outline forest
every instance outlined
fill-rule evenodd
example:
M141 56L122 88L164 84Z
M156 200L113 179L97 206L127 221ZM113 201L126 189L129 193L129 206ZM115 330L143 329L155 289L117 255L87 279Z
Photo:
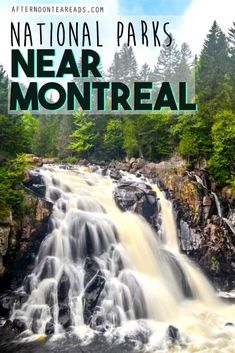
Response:
M7 115L8 79L3 66L0 67L0 209L6 209L11 204L15 210L19 210L20 191L11 188L21 176L27 160L24 154L34 154L44 157L57 157L61 162L74 163L81 159L87 159L92 162L100 163L115 160L121 160L132 157L141 157L147 160L159 162L167 159L176 153L187 159L188 167L203 166L215 182L218 191L226 185L235 191L235 166L234 162L235 148L235 21L226 35L215 21L206 38L200 56L193 57L189 45L185 42L179 48L173 38L170 51L163 45L153 71L146 62L139 68L132 48L124 44L120 51L115 53L113 61L106 75L109 80L126 81L136 79L149 82L166 81L167 78L185 74L187 77L195 75L196 81L196 94L194 98L198 105L197 113L176 114L167 110L160 113L110 115L106 114L86 114L79 112L69 115L44 114L35 116L29 112L16 115Z

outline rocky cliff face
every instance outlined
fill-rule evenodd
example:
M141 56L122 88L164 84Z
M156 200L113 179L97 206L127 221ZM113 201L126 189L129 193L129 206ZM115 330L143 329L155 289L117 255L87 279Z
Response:
M32 175L28 174L24 184L23 208L24 214L21 219L13 217L11 213L8 218L0 219L0 284L1 290L8 289L10 285L12 289L20 285L24 277L32 268L34 261L36 255L41 242L47 233L48 229L48 223L52 208L52 205L44 199L42 194L38 194L33 187L34 184Z
M142 175L151 179L152 183L157 183L165 192L167 196L173 203L178 232L181 251L185 253L199 264L201 268L217 287L228 290L235 287L235 236L234 232L235 220L235 198L231 191L226 188L221 191L220 205L216 194L213 192L214 186L210 181L205 171L199 170L187 172L184 160L176 158L166 162L157 163L148 163L141 159L136 159L132 158L128 163L118 163L110 165L113 174L117 176L119 170L128 171L138 176Z

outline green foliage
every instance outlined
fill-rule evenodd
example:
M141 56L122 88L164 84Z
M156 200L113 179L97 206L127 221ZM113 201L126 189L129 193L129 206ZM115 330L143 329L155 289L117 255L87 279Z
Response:
M26 169L30 167L30 161L27 155L19 155L14 159L10 160L6 163L0 166L0 217L5 217L9 215L9 211L12 210L14 214L18 216L18 217L22 216L23 212L22 204L23 190L20 185L24 178L24 174Z
M221 111L216 115L215 122L212 128L212 132L213 152L211 157L209 163L210 172L221 186L228 184L234 179L235 173L235 162L234 158L235 154L235 113L231 111Z
M5 114L7 113L7 109L8 91L8 78L4 69L2 65L0 65L0 112L1 114Z
M159 56L156 60L156 66L153 72L146 62L139 70L132 48L124 44L120 51L115 53L113 61L107 75L110 80L124 82L132 86L133 81L154 81L157 88L160 80L164 81L185 80L191 86L192 79L196 74L196 98L198 102L199 110L196 114L187 114L175 115L169 112L158 114L145 114L118 116L109 116L104 114L88 115L77 112L74 116L40 115L35 117L30 114L15 115L7 116L7 97L8 79L2 66L0 68L0 161L2 165L0 169L1 177L0 203L1 209L7 209L12 201L15 210L20 191L13 188L17 182L10 173L10 166L6 163L7 159L14 159L20 153L34 153L40 156L58 157L62 160L71 163L75 162L80 158L87 158L94 161L120 159L127 157L143 157L149 160L160 161L168 158L176 152L187 159L188 164L191 168L202 160L207 162L209 172L219 186L230 185L235 189L234 150L235 72L235 23L230 27L227 38L215 21L207 36L200 56L195 58L195 69L193 65L191 51L187 44L183 43L179 49L174 39L170 47L167 47L168 41L164 43ZM74 78L79 88L87 78ZM92 103L97 101L97 92L93 92ZM17 176L21 166L17 166L14 172ZM194 92L190 92L190 99L194 99ZM89 81L99 80L90 76ZM8 197L6 191L11 189ZM11 165L18 165L15 161ZM108 103L110 98L108 93Z
M120 118L121 117L119 117L115 119L113 118L109 119L107 123L104 135L104 146L106 151L106 155L110 161L111 158L112 159L120 159L123 155L123 151L122 147L123 143L123 135L122 122Z
M69 146L73 151L77 152L79 157L82 157L89 158L90 154L94 148L98 135L95 128L95 123L91 120L90 116L80 113L78 113L74 115L76 129L75 130L71 135L72 141Z
M138 154L138 151L140 151L140 155L142 155L142 153L138 144L137 135L137 133L135 129L135 124L133 119L124 118L123 133L123 147L128 157L135 156L139 155Z
M219 86L223 81L228 70L229 64L228 49L228 45L226 37L216 22L215 20L205 41L198 64L198 70L197 83L199 102L201 104L205 104L213 100L216 95L220 91Z
M63 158L62 157L61 162L71 164L76 164L74 163L78 162L78 158L75 156L68 156L70 157Z
M57 147L58 147L57 142L58 131L59 127L59 123L61 118L56 115L39 115L37 118L38 122L37 123L37 129L33 137L32 142L32 152L37 155L47 157L56 156L58 152Z
M69 145L71 141L70 136L73 132L74 128L74 118L71 116L67 116L67 115L60 118L58 129L57 138L56 145L57 143L57 153L59 158L61 159L70 158L74 158L70 155L72 154L71 148L70 150Z
M26 152L31 153L33 144L34 138L37 133L38 129L38 120L33 116L29 113L24 113L26 114L22 115L21 120L23 126L24 146L24 152Z
M12 115L13 116L4 115L0 115L0 155L5 156L14 156L18 153L22 153L25 152L25 148L27 144L27 138L26 134L24 121L22 116L18 116Z
M151 160L161 160L170 156L172 150L171 141L170 131L171 119L172 118L171 114L166 113L164 114L143 114L135 116L128 116L124 119L123 132L124 140L123 147L128 157L135 156L143 157Z

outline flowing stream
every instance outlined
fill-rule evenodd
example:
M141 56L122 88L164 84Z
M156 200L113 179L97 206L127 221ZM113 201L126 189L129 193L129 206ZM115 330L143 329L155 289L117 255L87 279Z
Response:
M128 333L146 329L149 333L145 348L147 352L168 352L170 342L166 334L169 325L174 325L179 330L176 345L172 346L170 352L235 352L235 326L226 325L227 321L235 324L235 306L223 304L216 296L214 290L200 270L185 256L179 253L176 228L171 204L155 184L152 188L156 191L161 207L161 230L158 235L143 218L131 212L121 212L116 205L112 196L115 185L110 178L82 169L72 171L46 167L41 172L46 184L46 198L54 203L51 231L41 244L33 272L26 278L20 291L27 291L29 295L25 303L14 308L11 319L17 318L25 321L29 332L36 331L36 337L45 335L47 324L53 321L56 335L62 335L65 329L61 320L61 301L66 302L70 315L70 326L77 335L84 335L84 344L95 334L84 322L84 312L83 298L87 287L85 270L87 258L92 258L96 263L105 282L98 304L98 309L93 316L94 324L101 322L106 324L106 337L118 336L122 340Z
M235 228L232 223L233 222L230 222L228 218L223 217L222 212L222 211L219 199L216 193L212 192L212 194L214 197L218 213L219 217L221 217L228 226L234 235L235 235Z

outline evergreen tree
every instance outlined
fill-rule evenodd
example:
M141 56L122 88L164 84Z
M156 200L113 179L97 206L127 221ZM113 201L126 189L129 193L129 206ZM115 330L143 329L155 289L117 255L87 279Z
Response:
M218 91L218 84L224 80L225 76L228 71L228 46L226 38L224 34L216 22L215 20L204 43L203 49L199 60L197 76L198 82L197 88L199 103L203 104L214 98Z
M232 91L231 100L232 104L232 108L235 109L235 22L233 22L233 26L229 28L228 36L229 46L229 78L231 83Z
M233 26L229 28L228 34L229 48L229 52L231 56L235 56L235 22L233 22Z
M95 127L95 123L92 121L91 116L86 115L81 113L77 113L74 115L75 123L75 130L72 134L71 137L72 141L69 146L73 151L77 152L78 156L84 158L89 158L94 149L98 136L98 132Z
M169 82L174 83L175 77L175 75L179 66L180 58L180 53L177 47L175 40L171 34L172 38L172 42L170 46L168 46L168 39L165 39L164 43L159 55L157 62L157 66L155 66L154 71L155 83L156 81L159 85L160 83L165 81Z
M0 114L7 114L8 108L8 78L4 69L2 65L0 65Z
M106 158L111 159L119 159L123 157L124 155L122 147L123 145L123 135L122 122L119 116L116 119L114 118L109 119L107 123L104 135L104 146L106 151L105 156Z
M120 52L120 57L121 81L124 82L129 85L138 79L138 67L137 63L132 47L128 47L127 44L124 44Z
M226 110L220 112L216 115L215 122L212 128L213 152L209 162L210 171L213 176L216 180L221 186L228 184L233 184L235 187L235 162L234 158L235 154L235 113L231 111Z
M151 79L151 70L150 66L146 63L144 63L141 68L139 74L141 82L142 81L150 81Z
M192 53L190 48L188 44L187 43L183 43L180 50L179 57L178 67L176 69L177 80L190 83L191 78L191 71L193 63L192 62Z
M113 61L109 69L108 70L108 76L109 80L114 82L121 81L122 77L122 71L120 59L120 54L116 52L115 52Z
M57 156L57 145L58 123L60 120L60 116L54 115L47 115L43 114L45 115L39 115L38 118L38 127L33 139L32 144L32 150L36 155L43 156L51 157L52 156Z
M74 118L70 115L66 115L61 117L60 118L58 129L57 140L57 145L58 157L61 158L65 158L71 155L71 149L69 149L69 145L71 141L71 137L70 136L72 133L74 129Z
M25 146L27 142L26 139L24 127L21 116L11 115L12 116L4 115L0 115L0 157L6 157L14 156L18 153L22 153L25 152Z

